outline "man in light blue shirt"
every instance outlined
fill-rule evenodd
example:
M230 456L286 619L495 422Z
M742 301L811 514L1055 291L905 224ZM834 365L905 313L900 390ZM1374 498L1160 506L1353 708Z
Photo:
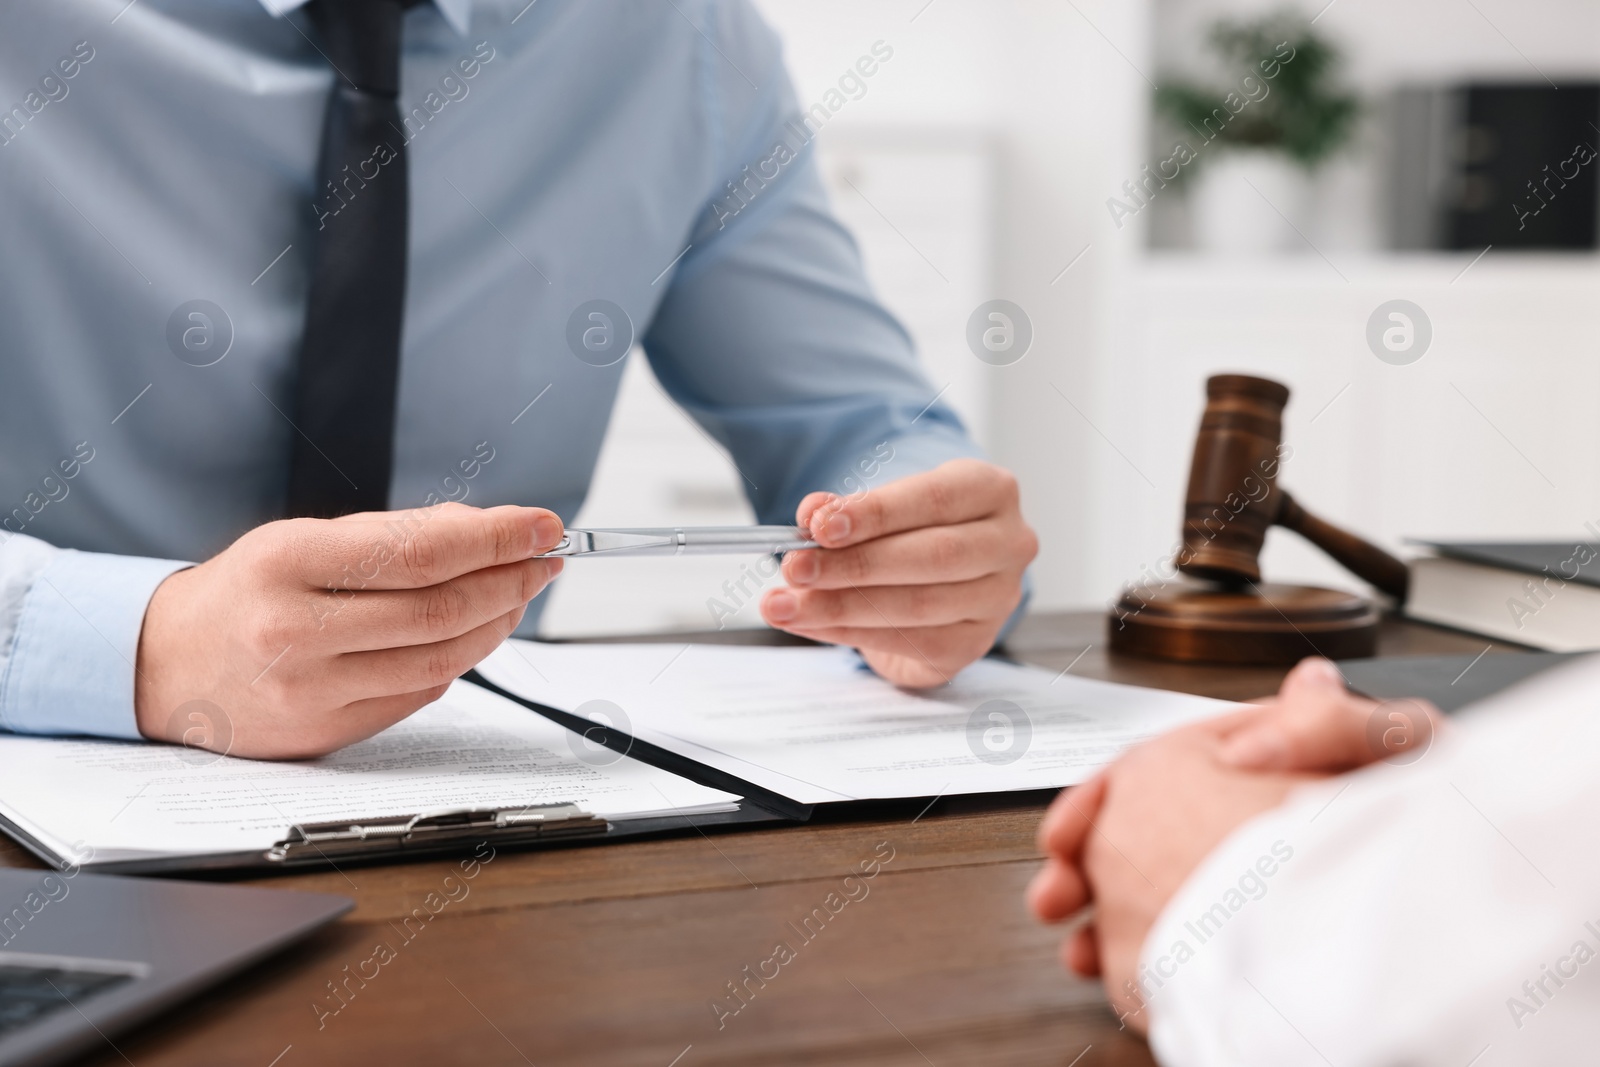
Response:
M876 670L902 685L935 685L988 650L1021 599L1022 572L1036 550L1008 473L985 462L919 370L906 334L869 293L854 245L829 212L775 37L743 0L433 0L405 13L399 104L410 185L409 246L388 506L393 512L335 519L282 519L295 426L292 400L316 231L344 201L316 185L319 137L335 75L298 0L56 0L0 14L0 540L0 728L176 740L190 704L224 709L236 754L285 757L326 751L373 733L425 703L511 631L532 634L541 590L561 564L531 557L552 546L585 497L630 342L637 338L668 393L732 454L760 520L805 524L824 548L791 554L762 614L782 629L859 648ZM867 494L849 492L869 470L880 483Z

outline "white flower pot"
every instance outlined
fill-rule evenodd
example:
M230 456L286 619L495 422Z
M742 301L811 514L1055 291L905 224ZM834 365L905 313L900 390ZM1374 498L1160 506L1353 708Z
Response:
M1193 231L1198 249L1209 252L1257 254L1308 250L1303 234L1309 234L1314 189L1307 171L1279 152L1257 149L1227 149L1202 160L1191 194Z

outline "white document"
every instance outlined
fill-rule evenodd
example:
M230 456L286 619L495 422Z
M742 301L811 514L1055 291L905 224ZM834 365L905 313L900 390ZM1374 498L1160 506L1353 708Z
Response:
M265 850L284 838L290 825L320 821L390 817L464 808L516 808L567 802L614 821L643 816L734 810L737 798L595 747L564 728L478 687L459 681L439 700L379 734L326 757L290 764L214 756L199 750L147 743L41 738L0 734L0 813L58 854L90 862Z
M530 700L590 718L804 804L1064 787L1082 781L1129 746L1183 723L1215 715L1231 706L1225 702L1171 692L1106 683L987 659L971 665L938 690L903 691L876 677L851 649L653 644L551 644L511 639L478 667L487 679Z

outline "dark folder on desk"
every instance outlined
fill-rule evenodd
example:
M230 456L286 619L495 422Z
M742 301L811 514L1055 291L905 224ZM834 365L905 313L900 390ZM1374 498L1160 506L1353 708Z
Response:
M1337 664L1351 690L1377 700L1416 698L1427 700L1448 714L1495 694L1537 674L1580 657L1578 653L1520 652L1487 652L1480 655L1409 656L1346 660Z

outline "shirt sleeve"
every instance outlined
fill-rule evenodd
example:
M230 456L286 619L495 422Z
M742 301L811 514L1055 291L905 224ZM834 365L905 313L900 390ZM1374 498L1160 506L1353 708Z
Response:
M1167 1067L1266 1065L1462 1067L1467 1064L1574 1062L1585 1058L1600 1028L1600 781L1592 771L1600 735L1600 656L1546 675L1483 704L1412 764L1382 765L1306 788L1280 808L1247 824L1217 848L1171 900L1143 945L1138 982L1156 1057Z
M146 608L159 583L189 563L58 549L30 536L7 534L0 542L0 729L24 733L139 738L134 711L134 677L138 641Z
M653 369L668 394L730 452L761 522L786 523L805 494L821 489L846 494L932 468L950 459L981 454L958 419L921 371L908 333L871 293L855 243L831 213L813 156L812 131L797 106L775 37L746 4L712 5L708 36L715 37L707 111L722 149L705 209L642 342Z

